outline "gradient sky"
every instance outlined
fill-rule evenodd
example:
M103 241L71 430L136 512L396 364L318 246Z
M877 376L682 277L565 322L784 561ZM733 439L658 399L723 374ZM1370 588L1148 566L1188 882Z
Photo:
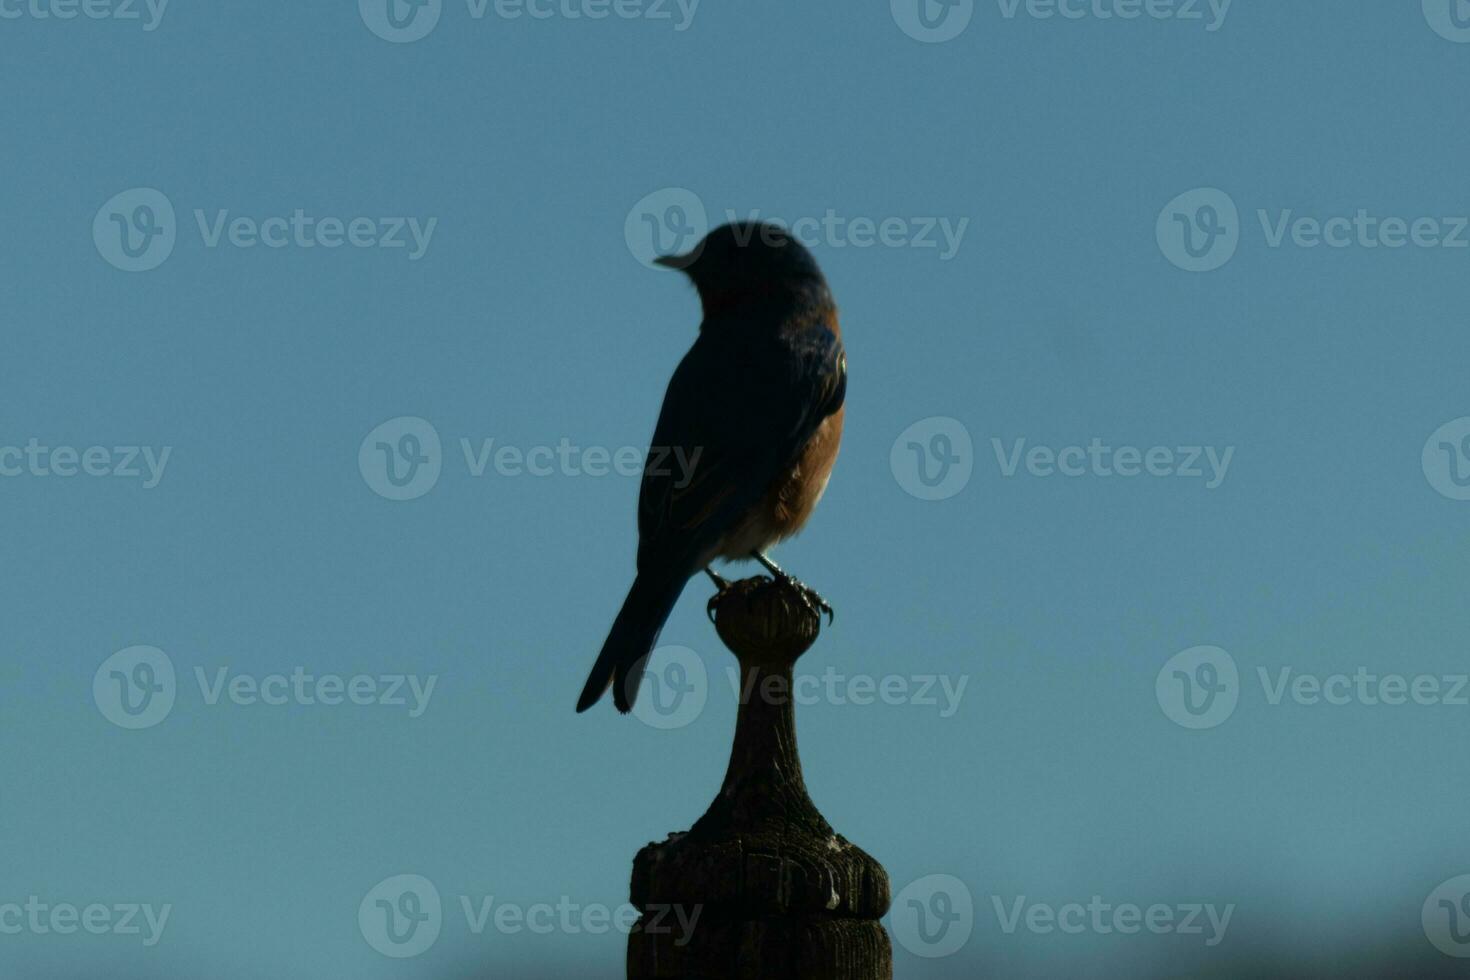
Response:
M553 465L550 476L468 467L461 447L644 447L671 369L694 337L698 303L678 276L646 268L648 213L668 231L737 214L820 221L812 244L841 304L850 368L846 445L816 521L775 556L833 601L838 619L800 666L807 674L964 686L956 704L857 704L822 693L798 712L809 789L835 827L884 862L898 890L952 875L973 899L972 935L949 957L895 943L898 977L1221 976L1240 958L1360 966L1358 950L1391 947L1443 969L1419 918L1431 891L1470 868L1463 824L1467 705L1272 703L1257 674L1452 676L1468 672L1463 574L1470 506L1420 453L1439 427L1470 414L1467 248L1271 245L1280 217L1439 219L1470 215L1470 135L1457 111L1470 61L1445 5L1235 1L1222 22L1173 18L1063 18L980 0L956 37L929 44L904 3L706 1L669 19L505 16L446 0L432 31L406 44L375 35L372 3L169 3L160 21L37 17L33 0L0 0L0 146L1 462L6 648L0 673L0 902L172 906L163 935L0 933L0 975L57 978L622 976L623 934L468 928L460 903L621 905L636 849L697 819L723 776L735 709L723 652L702 612L709 585L695 580L663 634L704 666L703 706L667 729L572 704L633 573L636 479ZM1064 903L1235 906L1222 943L1201 936L1005 933L993 903ZM1005 474L1000 459L1022 438L1031 447L1234 447L1218 487L1193 477ZM195 676L259 679L300 668L312 675L437 677L427 706L211 703ZM445 909L437 942L410 959L381 956L358 923L359 906L379 882L406 873L432 881ZM1174 655L1203 644L1224 649L1239 672L1229 718L1199 731L1172 722L1155 681ZM441 439L438 480L415 500L387 500L358 451L379 424L423 418ZM138 645L160 649L176 673L173 708L152 727L130 731L108 720L109 656ZM437 219L426 248L246 246L252 221L274 236L297 211L374 239L398 218ZM116 221L169 232L135 189L156 189L173 209L171 253L150 271L123 272ZM94 445L93 469L125 462L115 447L171 448L160 480L85 475L78 461ZM1179 219L1236 251L1213 272L1180 269ZM945 500L927 500L908 442L939 448L957 457ZM939 218L964 229L951 256L911 238ZM64 451L43 477L23 453L31 441ZM852 243L889 218L889 244Z

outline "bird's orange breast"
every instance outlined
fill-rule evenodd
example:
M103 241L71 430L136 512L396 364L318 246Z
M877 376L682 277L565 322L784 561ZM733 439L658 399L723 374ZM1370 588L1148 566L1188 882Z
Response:
M811 517L826 488L838 455L846 407L840 404L836 411L819 423L793 462L772 479L757 502L718 543L712 553L733 560L749 557L752 551L763 552L778 542L799 532ZM815 311L792 325L796 329L824 328L840 338L836 309L829 306ZM846 376L845 354L841 356L839 371Z
M800 531L811 516L825 489L837 457L842 433L844 410L840 408L820 424L794 464L775 478L754 508L721 540L712 553L732 560L748 558L752 551L763 551Z
M779 540L798 532L810 518L826 487L839 452L845 409L841 407L821 423L798 458L794 466L776 480L767 494L765 502L770 527Z

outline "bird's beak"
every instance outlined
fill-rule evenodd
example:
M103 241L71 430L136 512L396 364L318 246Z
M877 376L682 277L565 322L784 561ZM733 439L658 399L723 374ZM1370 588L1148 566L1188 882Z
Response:
M697 256L697 252L680 255L666 255L657 257L652 261L656 265L685 272Z

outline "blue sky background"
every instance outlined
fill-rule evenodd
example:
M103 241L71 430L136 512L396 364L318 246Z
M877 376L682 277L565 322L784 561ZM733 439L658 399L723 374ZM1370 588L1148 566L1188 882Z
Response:
M633 572L636 479L468 473L458 444L643 446L699 311L688 286L640 264L624 232L631 207L666 187L692 190L710 214L969 220L959 251L814 243L841 305L851 373L845 448L811 528L776 556L835 604L839 617L801 666L850 676L967 679L959 707L815 702L798 711L809 789L834 826L885 863L896 889L935 873L960 879L974 898L973 934L955 955L928 959L896 943L897 976L1225 976L1250 959L1347 975L1383 951L1423 972L1453 966L1425 937L1420 908L1439 883L1470 871L1463 819L1468 706L1269 703L1256 672L1464 674L1469 504L1438 493L1420 461L1431 432L1469 413L1466 249L1270 248L1256 215L1447 217L1470 214L1470 136L1457 113L1470 47L1438 36L1417 4L1236 1L1219 31L1181 19L1041 19L980 1L966 30L942 44L914 40L885 3L702 2L685 31L672 20L474 17L456 0L421 41L394 44L373 35L353 4L173 2L156 30L117 20L0 19L3 364L0 368L0 446L172 446L164 479L2 477L6 654L0 672L0 902L172 904L157 946L128 935L0 935L0 973L31 978L621 976L624 935L471 933L458 900L619 906L636 849L696 820L724 774L735 704L696 580L664 632L708 665L707 707L676 731L571 706ZM1235 446L1227 479L1003 476L990 440L1032 445ZM239 216L438 217L429 250L206 247L193 211ZM194 668L260 677L301 667L312 674L437 674L429 707L207 704ZM1227 936L1005 934L991 900L1062 903L1235 904ZM438 484L414 501L385 500L359 472L358 447L374 426L402 415L428 419L444 442ZM1196 187L1220 188L1240 209L1240 245L1228 265L1204 274L1175 268L1154 232L1165 204ZM1223 725L1187 731L1161 711L1154 680L1171 656L1200 644L1222 647L1239 667L1238 707ZM92 221L112 196L136 187L160 190L178 212L175 250L152 272L121 272L100 255ZM441 936L413 959L380 956L358 928L358 904L380 880L422 874L445 901ZM176 704L159 725L134 732L109 723L91 688L102 661L135 644L160 648L178 672ZM970 482L947 500L920 500L889 452L905 429L935 415L957 420L972 439Z

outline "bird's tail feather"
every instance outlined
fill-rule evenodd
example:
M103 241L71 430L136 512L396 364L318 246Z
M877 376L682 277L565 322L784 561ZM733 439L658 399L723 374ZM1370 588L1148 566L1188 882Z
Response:
M656 580L640 574L635 580L592 669L577 705L578 713L585 711L599 700L611 684L615 703L619 712L630 712L636 697L641 670L684 587L686 579Z

